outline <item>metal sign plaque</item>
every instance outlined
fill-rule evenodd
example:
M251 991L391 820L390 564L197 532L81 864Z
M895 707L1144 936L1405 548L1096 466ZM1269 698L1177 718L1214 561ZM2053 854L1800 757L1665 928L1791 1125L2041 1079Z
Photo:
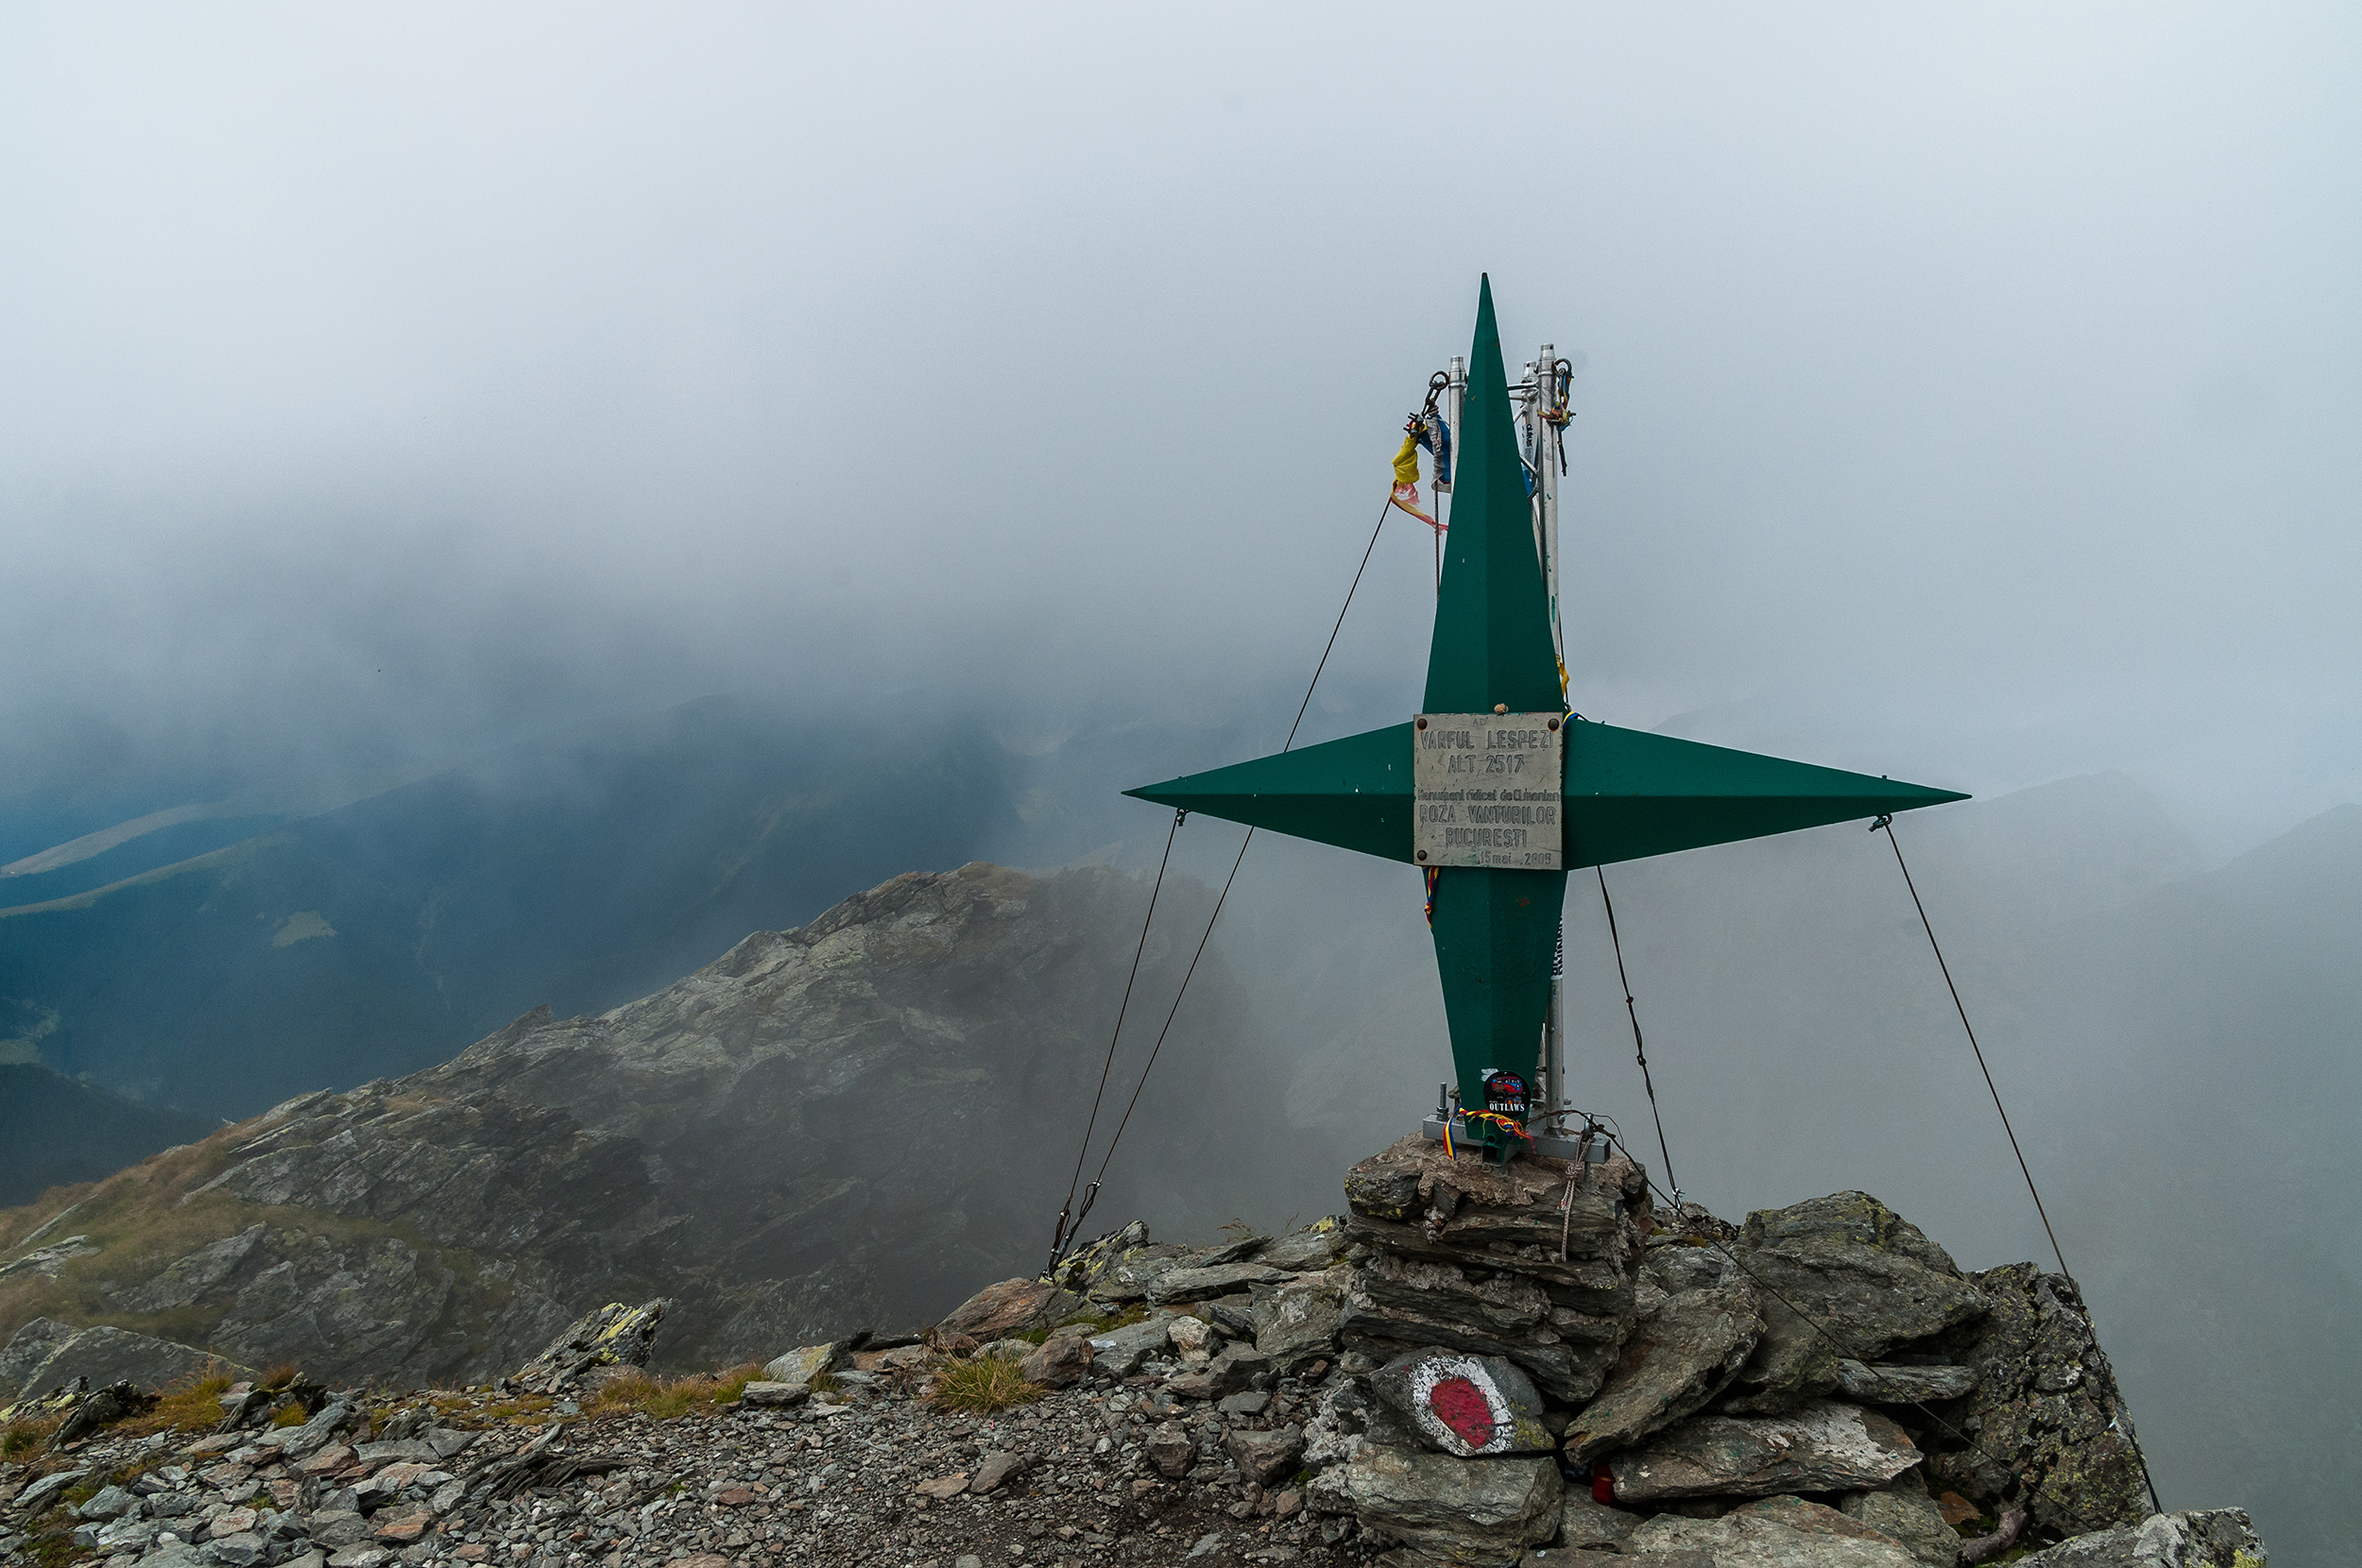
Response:
M1414 860L1423 866L1469 866L1541 870L1561 869L1562 758L1563 715L1559 713L1419 714L1414 722Z

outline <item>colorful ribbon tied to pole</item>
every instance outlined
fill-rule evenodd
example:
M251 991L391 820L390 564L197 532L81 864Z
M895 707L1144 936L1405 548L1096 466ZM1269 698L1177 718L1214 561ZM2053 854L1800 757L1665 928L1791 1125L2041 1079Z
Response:
M1440 535L1447 527L1420 507L1417 483L1419 475L1418 442L1415 430L1406 435L1401 447L1394 459L1394 482L1391 499L1393 504L1427 523Z

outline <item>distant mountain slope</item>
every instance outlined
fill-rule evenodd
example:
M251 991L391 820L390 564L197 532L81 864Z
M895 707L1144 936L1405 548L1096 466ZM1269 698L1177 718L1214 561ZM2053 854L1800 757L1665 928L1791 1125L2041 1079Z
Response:
M157 831L53 873L0 880L0 900L43 895L0 910L0 995L47 1020L40 1060L143 1100L235 1119L321 1083L346 1085L425 1066L542 1001L566 1014L601 1011L668 982L754 929L789 928L898 873L988 860L1033 866L1065 863L1120 836L1161 827L1160 812L1120 798L1117 786L1172 770L1207 742L1189 726L1070 728L1002 741L987 720L918 698L849 711L718 697L652 716L604 723L475 758L421 780L170 865L153 861L181 831L220 829L213 820ZM76 880L116 860L127 879L99 890Z
M94 1181L168 1147L198 1140L213 1127L197 1116L137 1104L63 1077L35 1063L0 1063L0 1205L23 1204L53 1185Z
M934 1318L984 1280L1033 1271L1043 1260L1125 980L1145 883L1100 869L1035 878L982 864L896 878L796 930L756 933L690 978L603 1016L558 1020L539 1009L439 1067L402 1080L300 1098L261 1120L122 1173L83 1198L72 1222L97 1249L47 1278L28 1270L0 1280L0 1339L33 1316L143 1328L259 1365L291 1359L327 1378L464 1379L514 1366L577 1313L609 1300L675 1296L664 1355L676 1364L726 1361L864 1327ZM1264 1196L1258 1186L1327 1187L1345 1152L1279 1136L1276 1063L1243 1026L1241 997L1217 953L1203 963L1136 1118L1100 1221L1147 1215L1160 1227L1207 1232ZM1139 984L1169 997L1194 945L1172 933L1149 942ZM1175 934L1205 919L1208 890L1166 883ZM10 1251L46 1214L0 1213L0 1246ZM1143 1029L1118 1082L1127 1093L1151 1034Z
M320 1082L349 1083L424 1065L538 1002L595 1012L662 983L753 929L796 925L854 890L912 867L959 865L1015 820L997 748L976 733L847 724L819 737L714 703L513 751L272 832L179 869L59 906L0 916L0 996L24 998L56 1016L41 1054L53 1066L211 1116L239 1116Z

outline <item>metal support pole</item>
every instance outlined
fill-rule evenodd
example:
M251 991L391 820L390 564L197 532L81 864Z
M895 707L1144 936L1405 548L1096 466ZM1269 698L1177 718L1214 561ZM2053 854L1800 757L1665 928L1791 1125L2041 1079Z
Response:
M1537 548L1543 566L1554 647L1561 669L1565 669L1565 650L1560 639L1559 594L1560 429L1548 417L1556 411L1556 355L1553 344L1541 344L1534 363L1530 407L1532 415L1532 451L1535 467L1535 514Z
M1549 1010L1546 1018L1541 1081L1541 1106L1548 1112L1566 1110L1570 1100L1566 1086L1563 1015L1564 976L1564 932L1562 916L1552 964Z

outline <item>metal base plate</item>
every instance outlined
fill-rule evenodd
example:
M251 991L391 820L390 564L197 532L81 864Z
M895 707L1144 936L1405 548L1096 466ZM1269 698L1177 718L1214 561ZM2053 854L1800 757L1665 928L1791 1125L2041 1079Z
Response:
M1534 1133L1530 1146L1522 1143L1518 1146L1521 1151L1581 1163L1586 1158L1584 1141L1580 1136L1568 1137ZM1437 1117L1426 1117L1420 1124L1421 1135L1429 1141L1440 1142L1444 1140L1445 1122ZM1588 1161L1594 1164L1603 1163L1610 1157L1611 1146L1603 1136L1590 1139Z

